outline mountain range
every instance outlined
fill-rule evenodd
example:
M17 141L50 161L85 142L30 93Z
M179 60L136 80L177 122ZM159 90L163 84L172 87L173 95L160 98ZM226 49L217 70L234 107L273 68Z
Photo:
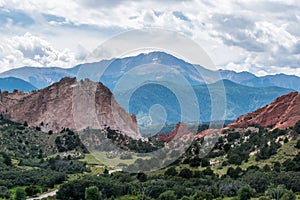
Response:
M229 70L210 70L198 65L193 65L172 55L162 52L152 52L145 54L140 54L136 56L121 58L117 58L109 60L103 60L98 62L81 64L71 68L65 69L57 67L23 67L0 73L0 78L11 77L15 77L28 82L38 89L44 88L58 81L64 77L76 77L79 79L89 78L91 80L96 82L100 81L113 91L117 83L125 76L131 79L132 77L137 78L141 81L151 78L155 78L160 81L159 77L165 76L164 80L169 79L167 80L178 84L177 77L170 76L170 70L176 71L182 75L191 85L197 85L205 83L213 83L222 79L226 79L239 84L254 87L266 87L275 86L300 91L300 77L282 74L270 75L258 77L251 73L247 72L236 72ZM131 82L127 80L126 85L127 89L134 87Z
M131 113L135 113L140 124L147 124L152 121L157 120L157 122L165 120L160 118L166 117L166 121L175 123L181 121L188 122L183 119L190 119L187 121L199 121L206 122L220 120L224 116L217 116L221 118L211 118L212 112L212 98L223 98L218 96L223 94L220 90L220 86L219 82L207 85L201 85L193 86L192 89L199 107L200 118L196 120L194 113L196 112L197 106L192 103L194 99L190 93L188 88L184 86L173 86L171 90L162 84L150 83L144 85L133 92L131 90L120 93L115 93L116 98L120 105L125 108ZM294 90L277 87L256 88L241 85L225 79L223 82L225 88L224 93L226 97L225 102L220 102L220 104L224 103L225 113L225 119L230 120L234 120L241 115L245 114L268 104L278 97ZM164 111L158 109L154 112L150 113L152 106L159 104L163 107ZM125 97L131 95L129 106ZM180 98L177 98L183 96L185 98L182 102ZM218 105L218 108L222 109L222 105ZM220 110L220 115L224 114Z
M145 54L140 54L136 56L107 60L103 60L99 62L81 64L72 68L66 69L55 67L50 68L28 67L24 67L7 71L0 74L0 88L2 91L7 90L11 92L14 88L24 92L46 88L66 77L76 77L78 81L88 78L94 82L100 82L107 87L115 94L116 100L127 112L136 114L139 124L157 124L167 122L192 121L200 120L206 122L219 119L211 118L211 99L221 94L217 86L224 85L224 94L226 98L225 106L226 112L219 115L225 115L225 119L233 120L242 115L257 109L268 104L275 98L293 91L300 91L300 78L296 76L281 74L258 77L248 72L236 72L228 70L210 70L198 65L193 65L183 60L163 52L153 52ZM200 118L195 118L193 114L195 110L195 102L191 103L184 103L185 109L182 114L182 103L178 96L185 96L187 102L190 98L192 92L199 107ZM151 108L155 108L152 112L156 116L151 116ZM164 87L165 83L173 88ZM131 97L126 100L123 95ZM158 104L163 107L163 111L161 107L154 106ZM187 94L189 88L191 92Z

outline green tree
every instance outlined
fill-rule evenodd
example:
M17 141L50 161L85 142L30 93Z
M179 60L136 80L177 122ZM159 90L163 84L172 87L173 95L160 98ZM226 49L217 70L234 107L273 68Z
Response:
M109 172L107 168L105 168L103 174L109 174Z
M239 178L240 174L241 172L242 174L242 169L239 167L238 167L235 169L231 167L229 167L227 171L227 175L232 178L235 179Z
M300 140L298 140L295 146L295 148L300 149Z
M266 195L271 199L279 200L283 195L285 191L285 187L282 185L278 185L276 188L272 183L268 188L266 192Z
M213 199L213 195L210 193L206 193L201 191L197 191L191 198L191 200L203 200L201 199L206 200L211 200Z
M177 172L175 167L171 167L167 169L164 174L166 176L175 176L179 173Z
M264 164L263 170L266 172L270 172L271 171L271 167L267 164L265 166Z
M91 187L87 187L85 190L85 199L88 200L98 200L99 195L99 191L98 187L94 186L89 186Z
M246 200L251 199L251 196L252 198L255 194L255 190L248 185L244 186L238 190L238 199L241 200Z
M286 190L284 194L283 195L280 200L296 200L296 195L290 190Z
M10 195L10 191L8 190L9 189L3 186L0 186L0 199L3 199L1 198L5 199L9 199L11 194Z
M190 198L186 196L184 196L179 200L190 200Z
M116 200L142 200L140 199L144 200L148 200L152 199L148 197L143 195L126 195L116 198Z
M192 167L199 167L200 165L201 159L197 156L193 158L189 161L189 165Z
M158 200L177 200L177 196L176 196L174 191L170 190L168 190L164 192L159 195Z
M144 173L138 173L137 175L137 179L142 182L148 181L147 180L147 175Z
M208 158L202 158L201 161L201 167L206 167L210 166L210 162Z
M203 169L203 174L206 175L210 176L214 175L214 174L213 170L209 167L207 167L204 171Z
M3 163L8 166L12 166L12 162L11 159L8 154L7 154L3 152L0 154L1 156L2 154L3 159Z
M277 161L277 162L274 163L274 171L279 172L281 171L281 163Z
M26 194L25 190L21 188L17 188L15 192L14 200L25 200L26 198Z
M260 198L259 196L259 200L269 200L271 199L265 196L261 196Z
M231 154L228 156L228 161L230 164L241 165L242 161L241 157L237 154L235 153Z
M290 159L288 159L281 165L284 166L286 171L292 171L297 169L297 165L296 162Z
M26 195L29 196L33 196L40 192L40 191L39 187L35 186L29 186L25 188Z
M191 176L193 175L191 170L187 168L185 168L181 170L179 174L180 177L189 179L189 178L193 177Z

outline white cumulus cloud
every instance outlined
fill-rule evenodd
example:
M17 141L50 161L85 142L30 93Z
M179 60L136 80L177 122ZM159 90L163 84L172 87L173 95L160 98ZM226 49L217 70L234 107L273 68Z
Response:
M222 1L193 0L177 1L168 0L164 1L155 0L151 1L143 0L124 1L118 0L114 1L96 0L53 0L49 1L39 0L0 0L0 24L0 32L0 45L9 50L2 53L0 46L1 58L1 64L7 68L27 63L48 66L52 64L63 67L70 66L85 57L87 53L85 49L92 51L102 42L125 31L149 27L166 29L179 32L194 40L206 50L208 54L219 68L232 69L239 71L247 70L258 75L281 72L283 73L300 75L299 69L300 57L300 3L296 0L264 0L242 1L238 0ZM30 32L43 37L49 44L39 43L39 46L48 46L48 48L28 51L30 46L25 49L20 44L18 48L12 45L12 41L17 40L14 36ZM72 53L77 51L78 45L80 51L79 55ZM5 13L1 15L1 8L5 9ZM11 39L7 40L8 35Z
M77 59L75 53L66 48L62 50L58 50L53 47L50 43L45 40L31 34L31 33L27 33L21 36L15 36L9 39L4 40L0 41L0 61L1 71L15 67L28 66L37 66L44 67L52 66L67 67L71 67L78 63L82 61ZM79 58L84 59L84 55Z

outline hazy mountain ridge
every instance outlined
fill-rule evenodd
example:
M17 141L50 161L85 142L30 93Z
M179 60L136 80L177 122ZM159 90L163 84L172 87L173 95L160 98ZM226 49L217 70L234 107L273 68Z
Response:
M164 107L167 115L167 122L178 122L183 120L181 119L188 116L182 117L182 106L180 100L175 95L177 92L177 95L183 94L188 90L183 86L178 86L175 91L171 91L163 86L149 83L140 88L133 93L129 102L129 112L137 114L137 120L143 123L150 117L148 113L152 105L159 104ZM256 88L240 85L228 80L223 81L225 90L224 93L226 96L226 102L222 102L225 104L226 112L225 119L230 120L234 120L239 116L257 109L268 104L279 96L289 93L293 90L276 87ZM218 83L213 83L215 84L193 86L193 91L196 96L199 106L200 120L203 122L211 121L211 98L216 98L220 95L219 91L220 89ZM185 105L184 109L189 109L184 111L189 114L195 112L195 106L191 105ZM118 100L117 96L126 96L126 92L119 94L115 94L118 101L122 107L126 107L126 101ZM159 117L161 117L162 113L158 113ZM132 91L128 91L129 94Z
M209 77L208 81L211 83L218 81L221 79L227 79L240 84L256 87L263 87L276 86L300 91L300 77L289 75L280 74L258 77L248 72L236 72L229 70L221 70L213 71L198 65L193 65L169 54L162 52L152 52L147 54L140 54L136 56L107 60L103 60L98 62L81 64L71 68L65 69L57 67L48 68L44 67L25 67L14 69L1 73L0 72L0 77L15 77L27 81L39 89L46 87L58 81L64 77L88 78L94 81L100 81L112 90L120 79L126 73L132 70L137 66L154 65L169 67L179 71L190 84L197 85L204 83L203 77L194 74L199 74L197 71L203 76ZM169 73L160 71L162 72L155 72L154 75L166 75ZM102 71L106 66L110 66L106 71ZM152 73L150 70L148 74Z
M30 83L18 78L12 77L8 77L6 78L0 78L0 90L3 91L7 91L11 92L15 90L20 90L25 92L29 92L33 90L36 90L37 88L31 84Z
M294 75L278 74L276 75L269 75L262 77L256 77L252 79L244 80L241 83L241 84L253 87L263 87L276 86L286 88L291 88L295 90L300 91L300 77Z

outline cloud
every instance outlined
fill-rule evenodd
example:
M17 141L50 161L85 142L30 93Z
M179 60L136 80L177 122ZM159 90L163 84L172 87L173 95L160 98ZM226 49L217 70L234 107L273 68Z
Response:
M80 62L84 59L84 55L77 55L66 48L61 51L57 50L50 44L46 41L40 38L29 33L24 34L26 35L20 36L16 36L6 40L0 42L0 59L1 71L12 68L16 67L25 66L37 66L44 67L52 66L67 67L71 67ZM78 61L77 58L83 59Z
M267 74L282 73L295 74L299 75L299 52L299 40L300 42L299 33L295 29L293 25L299 28L299 19L297 18L299 11L298 6L292 2L273 2L261 1L254 5L254 3L249 3L245 4L237 3L234 5L241 7L235 12L223 13L219 14L215 14L211 17L212 31L210 35L215 38L220 39L224 45L235 48L239 48L243 52L241 57L233 60L228 63L224 63L223 67L227 69L237 69L237 71L247 70L258 75ZM230 6L230 8L234 8L234 6ZM285 13L281 11L285 9Z
M180 1L161 1L157 0L151 1L136 1L72 0L53 0L49 1L37 0L16 0L12 1L6 0L0 0L0 13L1 31L0 44L11 46L11 39L6 45L6 38L13 38L17 35L23 35L27 32L35 33L50 42L44 46L49 46L44 51L38 48L29 52L25 49L11 47L13 53L1 57L2 63L6 56L6 68L12 67L16 64L32 63L41 65L60 64L64 66L70 65L86 57L87 51L91 51L104 41L116 35L128 30L152 27L166 29L179 32L192 39L204 48L220 68L227 68L234 67L237 71L248 70L257 74L282 72L287 73L295 73L300 76L299 70L300 36L300 6L296 0L264 0L242 1L235 0L222 2L202 0ZM66 56L56 56L61 54Z

